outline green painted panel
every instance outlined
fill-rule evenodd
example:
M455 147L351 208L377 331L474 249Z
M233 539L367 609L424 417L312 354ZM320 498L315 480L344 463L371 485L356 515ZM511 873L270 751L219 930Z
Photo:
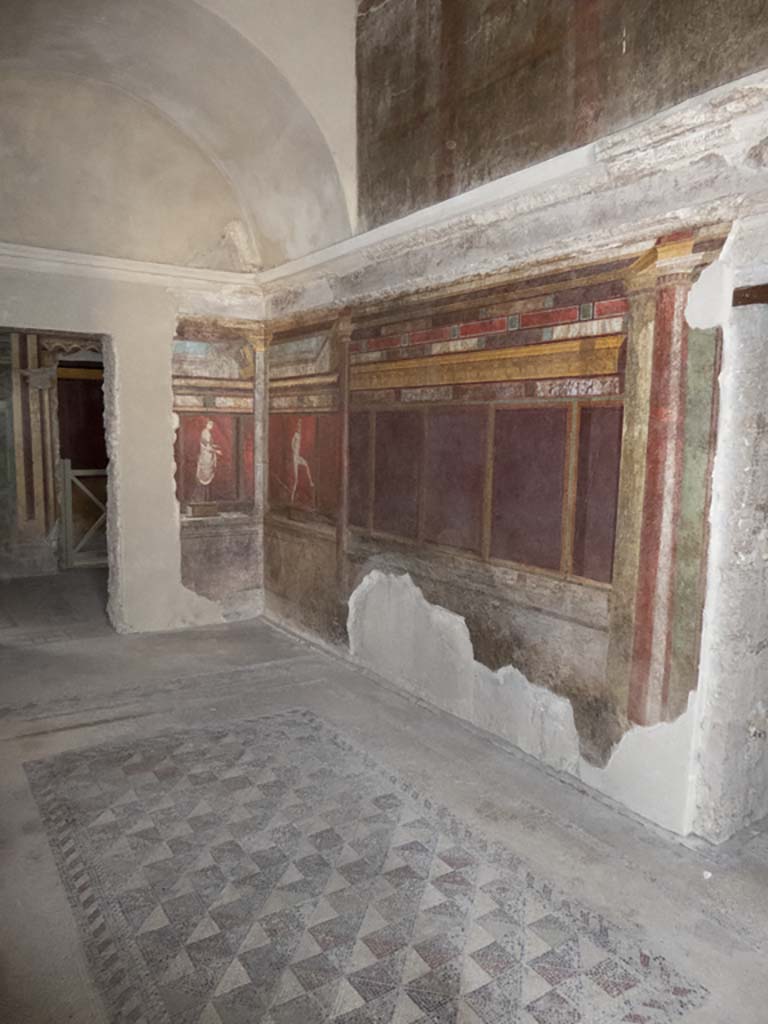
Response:
M669 714L674 717L685 709L689 691L696 686L703 600L702 575L705 550L712 437L712 415L715 392L718 351L716 330L690 330L688 346L684 455L677 539L673 602L669 695Z

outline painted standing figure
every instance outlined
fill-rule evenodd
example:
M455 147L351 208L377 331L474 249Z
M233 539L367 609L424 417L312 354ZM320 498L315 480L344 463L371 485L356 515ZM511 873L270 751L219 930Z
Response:
M199 451L197 462L196 475L197 481L203 488L207 488L213 481L216 472L218 457L223 451L213 442L213 434L214 422L208 419L201 433Z
M301 468L305 469L310 486L314 491L314 485L309 465L306 460L301 454L301 439L302 421L299 419L297 428L292 437L291 442L293 469L293 481L291 495L291 504L295 503L294 502L299 482L299 476Z

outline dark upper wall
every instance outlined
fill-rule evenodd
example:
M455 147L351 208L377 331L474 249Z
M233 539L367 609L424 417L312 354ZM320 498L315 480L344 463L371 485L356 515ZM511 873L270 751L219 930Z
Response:
M361 230L383 223L607 134L701 92L768 65L768 0L359 0L357 37L359 202Z

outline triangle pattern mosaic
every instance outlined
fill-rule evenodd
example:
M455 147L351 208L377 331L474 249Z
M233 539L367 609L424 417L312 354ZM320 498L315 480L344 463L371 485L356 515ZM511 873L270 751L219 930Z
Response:
M492 846L444 811L437 810L307 712L290 712L232 726L165 735L72 753L27 767L70 898L77 912L91 964L115 1021L184 1024L613 1024L667 1024L704 1000L704 991L688 984L661 958L638 946L629 935L556 893L510 852Z

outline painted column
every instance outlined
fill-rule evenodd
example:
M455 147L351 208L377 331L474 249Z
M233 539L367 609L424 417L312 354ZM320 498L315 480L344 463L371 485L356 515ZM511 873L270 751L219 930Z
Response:
M267 368L267 355L268 333L264 324L254 325L250 340L253 353L254 446L254 513L258 526L258 544L261 555L259 563L259 579L254 584L263 591L264 585L264 518L267 506L268 427Z
M641 555L637 583L628 716L633 723L650 724L662 720L667 687L672 617L672 602L683 451L688 331L684 316L691 279L690 257L693 245L691 238L657 248L657 280L648 418L648 430L640 550Z
M336 329L336 336L339 394L339 411L341 420L339 494L336 528L337 593L339 602L345 605L348 596L347 563L348 497L349 486L348 459L349 445L349 348L352 330L352 321L348 313L339 318Z
M612 590L607 676L617 709L625 714L628 703L634 629L635 595L639 568L645 474L645 460L648 437L648 414L653 348L656 276L654 251L651 259L634 268L627 280L629 304L628 333L626 348L623 435Z
M696 683L707 532L707 519L719 362L719 337L716 331L689 331L685 318L686 301L697 271L711 259L715 244L698 253L692 233L660 240L655 248L635 262L629 273L630 317L627 357L625 421L607 672L617 709L626 709L627 721L645 726L677 717L685 710L689 692Z
M717 355L716 338L712 332L697 332L692 340L685 319L686 303L696 269L705 261L694 249L693 234L668 237L634 265L628 278L631 310L627 360L627 389L616 562L608 671L618 705L625 707L629 722L648 725L678 715L684 708L688 692L695 684L701 608L699 577L704 555L708 457Z

